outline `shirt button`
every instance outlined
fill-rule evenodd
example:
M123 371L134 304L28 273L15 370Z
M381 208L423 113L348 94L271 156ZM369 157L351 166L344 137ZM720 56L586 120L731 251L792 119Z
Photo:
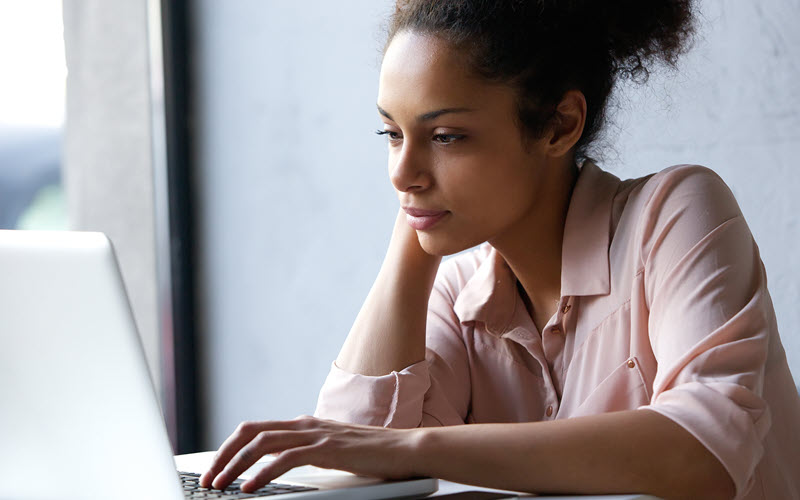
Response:
M567 304L563 306L562 310L562 314L567 314L571 308L571 305L569 304Z
M553 413L553 409L552 405L549 405L546 410L546 416L548 417L552 416Z
M635 367L635 363L633 359L629 359L627 363L627 365L629 368L633 368Z
M557 326L553 326L551 330L551 331L553 334L557 334L561 333L561 331L559 327Z

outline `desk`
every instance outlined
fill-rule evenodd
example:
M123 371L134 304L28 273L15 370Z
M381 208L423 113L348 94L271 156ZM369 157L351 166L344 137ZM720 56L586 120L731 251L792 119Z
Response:
M527 495L519 493L510 492L455 483L449 481L439 480L439 491L425 498L430 498L443 497L442 500L447 500L449 494L472 492L488 492L509 493L517 497L512 496L508 498L535 498L538 500L659 500L659 498L654 496L633 494L619 495L570 495L548 496ZM469 500L469 497L465 495L462 500ZM453 500L457 500L459 497L453 497Z
M606 495L542 496L528 495L455 483L449 481L439 480L439 491L425 498L433 498L440 497L444 500L448 499L448 495L463 493L460 497L453 496L453 500L470 500L466 492L485 492L508 493L510 497L536 498L540 500L658 500L657 497L645 495ZM215 452L201 452L192 454L174 456L177 469L188 472L204 472L208 468ZM293 477L298 477L308 474L317 474L339 476L344 475L353 476L347 472L335 471L308 466L304 466L293 470L277 479L276 482L291 481ZM245 472L242 476L249 476L260 470L264 462L270 460L269 456L259 462ZM377 481L367 478L362 478L366 481Z

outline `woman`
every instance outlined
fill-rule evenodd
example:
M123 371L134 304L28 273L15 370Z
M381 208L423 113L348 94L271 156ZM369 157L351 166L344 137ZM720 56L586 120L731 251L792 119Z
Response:
M393 17L381 70L378 106L389 148L389 173L401 205L385 262L321 392L315 418L243 423L222 447L201 484L224 487L267 452L279 457L241 487L249 492L294 467L309 464L388 478L424 475L490 487L535 492L646 492L665 498L800 498L800 442L793 428L800 420L800 403L782 349L758 251L733 196L717 175L701 166L675 166L641 179L621 181L587 159L587 151L602 126L607 99L618 78L645 79L649 62L674 63L693 33L690 1L617 2L401 0ZM480 246L441 264L441 256Z

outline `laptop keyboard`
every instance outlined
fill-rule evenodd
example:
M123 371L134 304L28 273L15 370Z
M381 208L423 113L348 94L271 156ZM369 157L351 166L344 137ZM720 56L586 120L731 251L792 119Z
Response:
M220 490L200 487L199 482L200 474L183 472L178 472L181 481L186 499L237 499L263 497L291 493L316 490L318 488L307 487L276 483L270 483L263 487L251 493L245 493L240 490L241 479L236 480L224 490Z

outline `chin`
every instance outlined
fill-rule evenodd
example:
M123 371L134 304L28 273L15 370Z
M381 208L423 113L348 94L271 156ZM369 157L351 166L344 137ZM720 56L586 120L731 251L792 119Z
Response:
M427 232L417 231L418 239L423 250L428 254L442 257L459 253L481 244L484 241L475 241L449 238L444 235L438 235Z

